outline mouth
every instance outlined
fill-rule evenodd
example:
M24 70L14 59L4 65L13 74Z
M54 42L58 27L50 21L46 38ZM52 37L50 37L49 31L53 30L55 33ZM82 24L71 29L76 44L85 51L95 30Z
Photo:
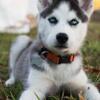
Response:
M55 48L56 48L63 52L68 52L68 46L62 45L56 45Z
M56 45L55 47L60 49L63 48L68 48L66 46L62 45Z

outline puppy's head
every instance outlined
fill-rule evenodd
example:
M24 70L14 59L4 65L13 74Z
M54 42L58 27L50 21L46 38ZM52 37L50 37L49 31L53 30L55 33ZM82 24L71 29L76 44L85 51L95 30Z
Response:
M63 54L67 52L68 53L76 53L80 48L85 38L87 31L88 22L93 11L93 1L91 0L42 0L42 6L43 10L40 15L39 19L38 28L39 38L45 47L57 53Z

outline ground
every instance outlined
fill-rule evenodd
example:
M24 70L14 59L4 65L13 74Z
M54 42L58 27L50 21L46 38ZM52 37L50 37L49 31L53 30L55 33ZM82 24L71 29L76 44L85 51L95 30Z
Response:
M8 61L9 49L12 42L16 37L18 35L4 34L0 34L0 100L17 100L17 99L19 96L21 92L22 88L21 84L19 83L17 83L17 84L10 88L6 88L4 85L4 83L8 76ZM82 49L84 60L84 66L90 66L88 67L92 66L93 67L100 68L100 23L98 22L91 22L89 26L88 36L87 37L84 45ZM89 75L89 79L90 77L94 83L99 83L100 81L100 73L96 74L92 74L94 73L90 74L87 75ZM59 95L57 96L50 97L50 99L48 100L62 100L60 99L59 99ZM36 32L34 28L29 34L29 36L34 37L34 36ZM70 96L68 100L78 100L74 98L75 97ZM63 97L63 92L62 94L62 99Z

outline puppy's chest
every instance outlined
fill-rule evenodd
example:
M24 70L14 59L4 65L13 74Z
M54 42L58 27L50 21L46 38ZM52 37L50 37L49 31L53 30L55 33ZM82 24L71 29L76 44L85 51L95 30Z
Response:
M67 82L73 77L77 74L77 69L72 68L75 66L71 67L73 66L69 64L62 64L53 66L55 68L51 68L53 67L49 65L48 67L51 69L47 70L47 76L52 79L56 82L60 84L63 84Z
M79 66L76 61L72 63L66 64L54 64L48 61L43 59L38 55L37 54L32 57L32 61L33 69L40 71L40 73L42 73L47 74L45 76L49 79L54 81L56 83L63 84L67 82L65 81L69 81L73 76L74 78L75 74L76 76L79 70Z

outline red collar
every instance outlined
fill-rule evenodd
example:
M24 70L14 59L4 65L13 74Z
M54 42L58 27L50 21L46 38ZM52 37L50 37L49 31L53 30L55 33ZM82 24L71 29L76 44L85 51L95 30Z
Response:
M54 63L54 64L58 64L67 63L65 64L70 63L71 63L75 60L76 56L81 55L79 53L75 54L68 54L64 56L60 56L53 53L47 49L43 47L43 49L42 47L40 51L39 52L39 56L40 54L41 58L48 60Z

